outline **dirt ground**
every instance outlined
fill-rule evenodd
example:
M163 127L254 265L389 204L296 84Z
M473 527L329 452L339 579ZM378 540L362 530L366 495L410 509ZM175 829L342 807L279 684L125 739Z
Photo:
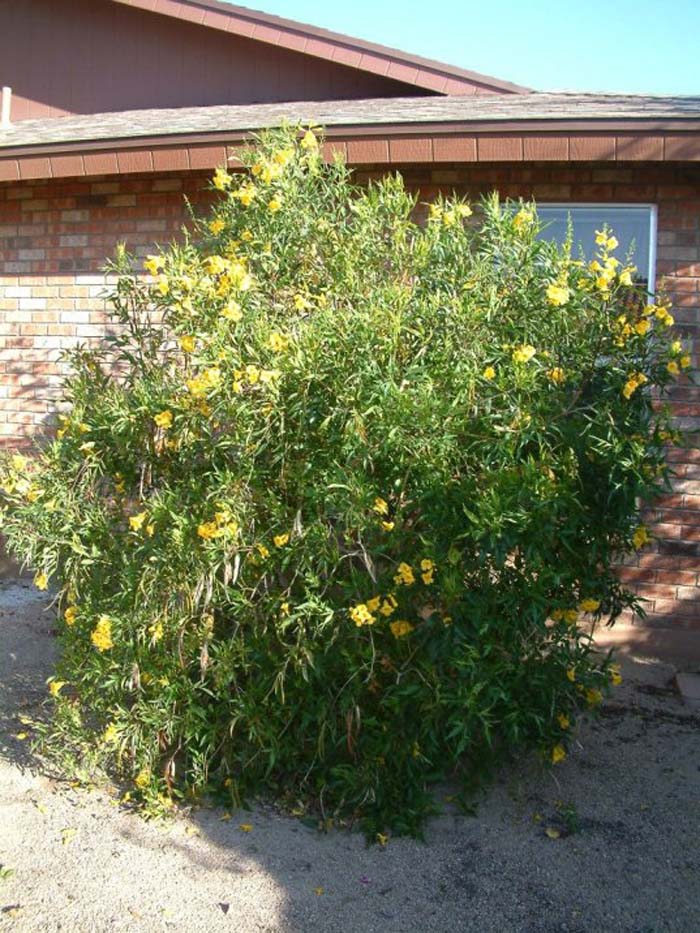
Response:
M338 832L324 834L263 807L222 820L223 811L203 809L167 824L148 823L101 792L82 790L47 777L30 751L31 731L20 719L35 714L44 698L53 655L52 614L44 610L45 598L26 583L0 583L0 931L172 931L217 933L221 931L304 933L430 931L553 933L700 931L700 716L682 703L672 686L672 666L627 657L622 664L626 682L605 705L600 720L582 725L568 759L550 776L529 759L510 769L482 799L474 817L461 816L445 800L444 813L429 823L425 842L392 838L385 847L367 847L361 835Z

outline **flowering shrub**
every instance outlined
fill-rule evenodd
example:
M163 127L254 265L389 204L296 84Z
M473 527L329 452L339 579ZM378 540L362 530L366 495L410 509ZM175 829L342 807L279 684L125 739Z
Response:
M672 319L665 302L650 304L633 284L633 266L616 257L616 238L603 229L593 263L539 238L535 206L484 202L478 221L458 198L438 201L422 227L412 220L414 203L396 176L359 191L343 164L323 165L316 134L289 129L265 134L245 156L246 174L218 170L212 184L221 193L208 219L196 222L196 236L148 258L146 278L133 275L131 258L119 252L111 304L121 330L96 350L75 350L58 437L32 460L7 456L3 468L3 520L12 550L36 570L36 586L58 588L62 657L51 691L58 705L57 728L68 729L134 782L135 792L155 807L185 793L214 795L234 803L264 791L297 808L314 805L326 817L359 818L368 832L417 832L430 805L430 784L456 771L468 786L500 758L530 748L554 764L564 759L575 716L598 703L620 673L592 650L582 622L636 606L611 569L617 556L650 540L636 507L665 486L664 443L670 437L667 413L650 400L690 363L680 344L669 337Z

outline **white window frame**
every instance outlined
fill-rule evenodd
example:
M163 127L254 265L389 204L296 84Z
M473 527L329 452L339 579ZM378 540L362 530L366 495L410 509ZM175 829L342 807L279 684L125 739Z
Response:
M649 210L649 256L647 282L648 292L653 295L656 289L657 232L658 228L658 205L654 203L622 202L585 202L573 201L569 202L553 201L536 201L537 208L554 208L566 210L570 210L575 208L598 209L612 208L616 209L635 208Z

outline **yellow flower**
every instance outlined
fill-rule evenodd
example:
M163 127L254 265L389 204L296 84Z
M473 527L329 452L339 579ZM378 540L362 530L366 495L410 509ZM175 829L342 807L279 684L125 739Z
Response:
M148 627L148 631L152 638L153 642L157 643L162 639L164 630L162 622L159 621L153 624Z
M549 380L555 384L560 385L564 383L566 379L565 371L560 367L555 367L547 371L546 375Z
M257 195L257 190L253 184L247 184L238 189L233 195L246 207L250 205Z
M674 324L674 319L666 307L662 305L657 307L652 306L656 317L664 326L669 327Z
M289 541L290 537L290 533L282 533L284 534L277 535L273 537L273 541L276 547L284 547Z
M667 365L667 371L672 375L677 377L680 373L680 367L676 361L670 361Z
M562 761L566 758L566 751L561 744L556 744L553 748L551 752L551 758L552 764L556 764Z
M607 232L595 231L595 243L607 250L615 250L619 244L617 239L613 236L608 236Z
M409 622L405 620L397 620L389 624L393 636L398 639L404 637L414 630L414 626Z
M224 221L220 218L216 218L209 222L209 230L213 235L217 235L224 230L226 225Z
M155 277L164 266L164 257L159 255L149 255L143 264L145 270Z
M173 420L173 416L171 410L165 410L155 416L153 420L158 427L168 430L172 426Z
M526 363L536 355L536 349L530 345L522 345L513 351L512 357L514 362L519 363Z
M34 578L34 585L40 590L46 590L48 587L48 582L49 582L47 574L43 572L39 572Z
M156 284L156 287L160 294L164 296L168 294L170 286L168 277L165 275L160 275Z
M552 283L547 287L546 294L549 303L554 306L562 306L569 302L570 296L570 289L565 286Z
M623 679L621 673L620 669L620 665L616 664L610 666L611 683L615 686L621 685Z
M586 690L585 696L588 703L591 707L598 705L602 702L602 694L600 690L592 688Z
M252 824L244 823L243 823L239 825L239 829L244 832L247 833L251 832L253 828Z
M269 164L269 163L261 167L260 177L265 184L269 184L274 180L280 177L283 172L283 166L276 164Z
M281 207L282 202L281 195L277 196L269 201L267 206L269 211L273 213L279 211Z
M493 380L495 378L496 374L495 368L489 364L484 370L482 374L483 378L489 381Z
M277 151L273 155L273 161L277 164L283 167L293 160L295 151L291 146Z
M223 191L231 185L231 177L225 169L221 168L217 168L213 178L213 183L216 189Z
M221 315L222 317L235 323L239 322L242 318L242 311L240 306L236 301L231 301L221 310Z
M513 225L516 230L520 231L534 222L534 214L532 211L522 207L513 218Z
M221 256L215 254L208 257L204 260L203 264L207 272L212 275L222 275L227 271L229 264L227 260Z
M51 680L48 685L49 693L54 697L58 697L63 687L65 686L67 682L58 680Z
M387 501L380 497L376 497L372 509L374 512L380 515L387 515L389 510Z
M271 350L275 352L282 352L287 349L289 342L289 338L281 333L274 332L269 336L268 344Z
M306 132L300 143L302 149L309 150L316 150L318 147L318 141L314 133L309 128Z
M202 523L198 524L197 535L205 540L213 539L219 535L219 527L215 521L211 521Z
M248 364L245 368L245 373L251 385L255 384L259 381L260 375L260 371L258 367L252 364Z
M220 370L216 367L209 367L200 374L187 381L187 386L190 393L196 397L200 397L204 395L219 384L220 378Z
M90 637L93 645L101 652L111 649L114 645L111 636L111 620L109 616L105 615L101 615L98 620L97 624Z
M388 521L382 520L380 523L383 530L389 532L393 530L395 526L395 521Z
M387 844L389 839L388 835L384 834L378 832L376 835L376 839L380 846L385 847Z
M598 610L600 606L600 601L592 598L587 598L582 600L579 604L579 611L587 613L594 612Z
M648 378L643 373L632 373L629 377L622 390L623 396L627 399L631 398L632 394L642 385L648 382Z
M366 605L371 613L375 613L379 609L381 601L381 596L376 596L367 601Z
M634 329L638 335L643 336L647 334L650 329L651 325L649 320L642 318L635 324Z
M568 680L573 683L575 682L576 678L575 670L571 668L566 671Z
M141 789L143 789L149 785L151 778L151 772L149 768L144 768L135 776L135 785Z
M410 586L415 582L415 578L413 570L411 566L405 562L401 562L398 566L397 571L393 579L395 583Z
M147 510L129 518L129 524L131 529L136 532L140 531L148 515Z
M570 721L568 716L562 713L557 715L557 720L561 729L566 730L570 727Z
M632 542L636 550L639 549L651 541L651 537L646 527L640 524L635 531L632 537Z
M102 741L106 744L110 744L114 742L118 735L118 731L114 723L110 723L106 728L103 733L102 737Z
M578 620L578 611L575 609L567 609L562 612L562 618L567 624L572 625L576 624Z
M78 612L77 607L73 606L66 607L64 614L64 618L67 625L72 626L75 622Z
M193 353L196 347L196 337L192 335L184 335L179 340L179 344L181 348L184 352L189 354Z
M383 601L379 611L383 616L387 617L393 614L396 609L398 604L393 594L389 594Z
M264 544L258 543L256 546L261 558L264 559L268 558L270 553L268 548Z
M361 627L365 625L370 625L374 624L376 620L365 603L361 603L356 605L350 609L349 613L351 618L355 623L357 627Z
M624 268L620 274L619 279L620 283L624 286L629 287L633 285L632 275L637 271L636 267L633 266Z

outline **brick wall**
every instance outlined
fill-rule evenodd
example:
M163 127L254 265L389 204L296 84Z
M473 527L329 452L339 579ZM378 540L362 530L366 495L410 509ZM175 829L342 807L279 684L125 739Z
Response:
M51 428L61 380L60 352L77 342L97 340L106 332L107 316L99 296L104 286L103 263L120 240L140 256L176 236L187 219L183 194L198 208L207 202L206 173L186 173L0 184L0 446L20 446ZM406 166L400 169L410 187L428 201L440 191L454 190L473 198L497 188L504 197L534 197L539 201L654 203L658 205L657 273L673 299L675 319L682 336L695 342L693 361L696 370L700 321L700 163L636 163L632 165L551 163ZM684 379L673 389L672 400L679 426L690 432L691 448L668 451L676 472L673 493L649 510L648 517L660 538L654 548L627 562L620 573L647 601L648 625L700 628L700 448L700 392ZM385 172L383 166L363 167L357 178L364 182Z
M178 235L187 218L183 197L203 208L209 196L203 189L207 175L191 173L186 176L147 176L122 179L104 178L0 185L0 435L0 446L23 445L53 426L62 376L61 352L76 344L98 340L108 331L108 317L101 296L107 282L102 270L107 257L113 254L116 243L122 241L140 257L151 251L155 240L164 243Z

